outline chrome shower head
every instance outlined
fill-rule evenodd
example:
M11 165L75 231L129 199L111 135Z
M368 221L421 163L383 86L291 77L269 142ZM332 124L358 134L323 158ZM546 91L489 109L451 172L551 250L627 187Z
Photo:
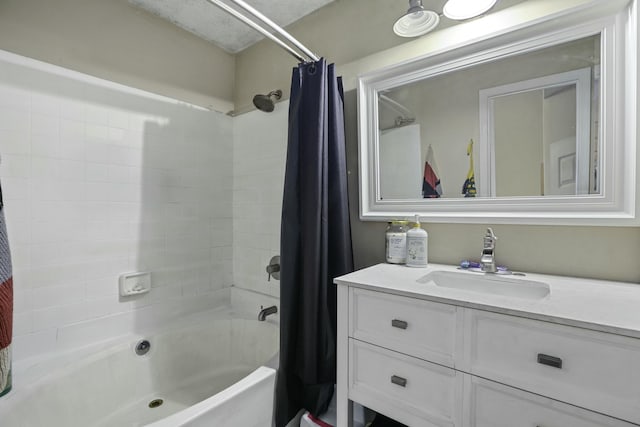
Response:
M267 112L271 112L274 110L276 101L281 99L282 95L282 91L278 89L270 92L266 95L259 94L254 96L253 103L255 107L262 111Z

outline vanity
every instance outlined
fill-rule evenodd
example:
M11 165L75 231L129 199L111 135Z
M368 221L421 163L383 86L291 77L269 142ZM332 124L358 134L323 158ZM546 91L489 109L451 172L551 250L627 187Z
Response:
M431 264L428 268L419 269L398 265L380 264L334 279L338 289L337 384L338 427L351 427L351 402L356 402L412 427L611 427L640 425L640 285L534 274L518 275L495 275L461 270L451 266Z
M635 0L530 0L432 34L362 62L367 64L386 59L385 65L363 71L357 78L358 102L359 218L363 221L390 221L419 215L424 223L496 224L639 227L640 223L640 156L638 132L639 1ZM338 295L337 352L337 427L350 427L353 401L412 427L611 427L640 425L640 285L532 274L510 275L477 273L439 264L422 269L382 263L335 279Z

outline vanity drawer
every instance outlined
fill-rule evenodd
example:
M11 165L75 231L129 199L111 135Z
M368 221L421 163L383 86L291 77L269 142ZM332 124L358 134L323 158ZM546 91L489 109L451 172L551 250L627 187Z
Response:
M464 383L468 398L464 406L464 427L512 427L519 426L552 427L632 427L632 424L547 398L476 377L465 375Z
M457 314L459 310L455 306L355 288L351 288L350 300L351 304L350 317L350 336L360 340L450 367L454 367L454 358L457 339L463 337L458 332Z
M412 427L457 427L461 425L463 374L452 369L398 353L352 339L349 339L349 398Z
M636 423L640 423L640 340L616 335L538 321L467 309L466 329L469 345L466 350L465 364L471 373L492 380Z

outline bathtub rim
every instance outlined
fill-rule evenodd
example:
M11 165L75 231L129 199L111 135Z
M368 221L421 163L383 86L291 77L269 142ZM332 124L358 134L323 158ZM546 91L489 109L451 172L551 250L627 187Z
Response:
M206 323L218 320L239 320L258 321L255 314L237 310L229 306L221 306L187 315L176 320L167 325L144 329L139 332L125 334L85 346L44 355L24 360L14 364L12 368L13 380L12 391L0 398L0 415L4 411L6 406L10 407L24 398L28 398L29 394L43 384L57 377L63 376L68 371L75 369L77 364L85 364L111 353L128 349L133 352L136 343L140 340L165 334L175 333L195 327L205 327ZM278 323L274 321L265 321L275 327L279 327Z
M195 421L213 407L219 406L245 392L252 386L265 381L270 381L273 377L274 394L275 392L275 377L277 373L275 369L265 366L260 366L253 371L248 375L223 390L204 400L162 419L141 427L172 427Z

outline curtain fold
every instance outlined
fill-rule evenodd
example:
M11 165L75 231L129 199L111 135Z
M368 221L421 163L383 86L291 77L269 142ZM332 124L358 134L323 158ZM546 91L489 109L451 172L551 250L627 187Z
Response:
M276 390L276 427L284 427L302 407L317 416L326 410L333 395L336 371L336 288L332 282L334 277L353 271L353 263L347 191L343 92L341 79L335 75L335 67L322 59L317 62L302 64L293 70L289 111L289 129L281 228L280 362Z
M11 353L13 310L13 290L12 267L6 228L2 198L2 192L0 187L0 396L4 395L10 391L12 386L11 365Z

